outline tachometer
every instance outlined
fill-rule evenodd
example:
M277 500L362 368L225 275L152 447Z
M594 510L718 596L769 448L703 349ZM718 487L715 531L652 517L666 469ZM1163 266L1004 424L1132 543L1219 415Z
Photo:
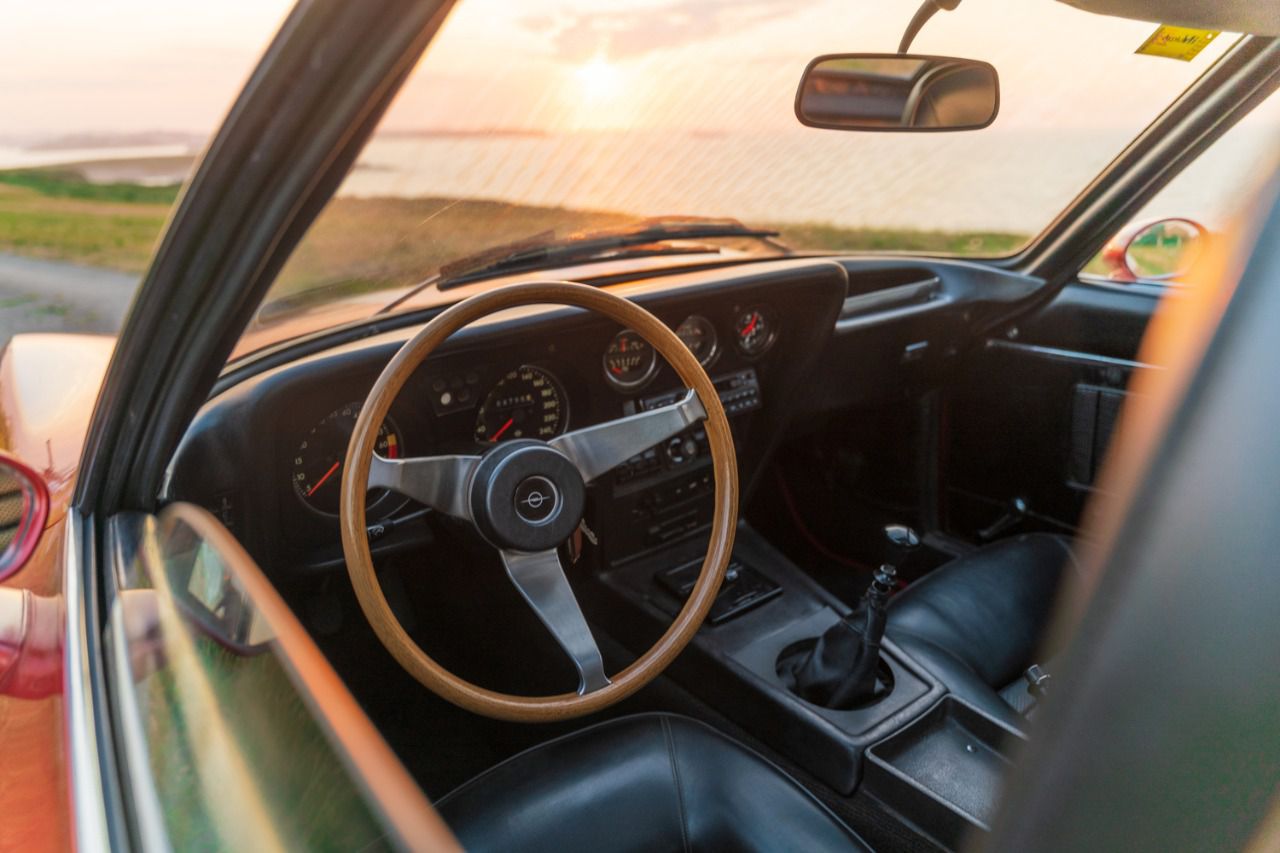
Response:
M707 319L699 315L691 315L683 321L677 329L676 334L704 368L710 365L718 353L718 344L717 335L714 325Z
M753 308L739 314L735 320L735 333L738 347L743 354L752 358L760 356L771 347L775 340L777 333L770 318L762 309Z
M552 374L540 368L525 365L508 373L490 392L483 402L478 413L475 429L475 437L478 442L491 443L517 438L533 438L547 440L560 434L565 428L568 418L568 403L561 385Z
M362 404L354 401L330 413L313 426L299 445L293 460L292 484L296 492L306 505L320 513L335 515L339 512L342 468L349 441ZM403 446L398 429L388 417L379 428L375 451L378 455L394 459L403 455ZM367 497L366 512L373 515L375 508L386 510L385 502L394 497L392 493L379 489L370 492Z
M643 386L653 377L657 369L656 352L645 339L633 330L625 329L616 335L605 352L603 359L605 376L614 386L624 391L633 391Z

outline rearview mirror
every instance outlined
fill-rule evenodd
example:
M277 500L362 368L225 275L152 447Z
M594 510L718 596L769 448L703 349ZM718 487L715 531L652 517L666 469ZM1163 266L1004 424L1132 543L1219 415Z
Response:
M842 54L821 56L813 60L805 70L796 96L795 113L802 124L818 128L867 131L947 131L980 129L991 124L998 113L999 91L997 70L988 63L958 58L893 54Z

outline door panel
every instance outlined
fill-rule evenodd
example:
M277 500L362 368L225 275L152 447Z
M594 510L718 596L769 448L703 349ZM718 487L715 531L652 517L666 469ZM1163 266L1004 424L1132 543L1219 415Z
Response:
M1157 368L1136 361L1142 339L1163 290L1153 286L1075 282L1064 288L1052 302L1006 329L1002 337L988 339L971 353L946 396L942 415L939 490L942 526L951 535L975 543L1013 533L1040 529L1074 533L1123 406L1130 400L1126 390L1136 373ZM1019 521L1016 500L1026 507Z

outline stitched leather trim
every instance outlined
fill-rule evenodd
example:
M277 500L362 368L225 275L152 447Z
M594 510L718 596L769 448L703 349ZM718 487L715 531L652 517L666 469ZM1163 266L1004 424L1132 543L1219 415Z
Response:
M664 716L660 718L664 739L666 743L673 776L677 802L679 822L682 839L682 847L685 853L690 853L691 849L688 838L685 806L674 741L668 719Z

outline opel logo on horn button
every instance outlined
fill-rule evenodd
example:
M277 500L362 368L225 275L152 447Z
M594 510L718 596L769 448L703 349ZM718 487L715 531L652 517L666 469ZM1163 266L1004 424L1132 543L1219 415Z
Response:
M536 475L527 478L517 486L514 497L516 512L523 520L532 524L540 524L554 516L558 507L558 492L554 484L546 477Z

